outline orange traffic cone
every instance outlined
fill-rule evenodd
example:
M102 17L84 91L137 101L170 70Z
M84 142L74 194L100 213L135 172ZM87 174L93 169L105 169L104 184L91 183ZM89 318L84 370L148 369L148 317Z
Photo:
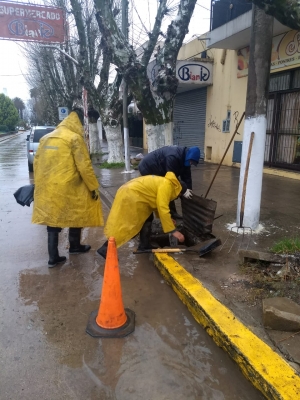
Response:
M131 309L124 309L122 297L118 259L115 239L111 237L108 242L108 246L104 274L102 293L100 302L99 311L93 311L90 315L86 331L89 334L94 337L101 337L114 338L126 336L134 331L135 327L135 314Z

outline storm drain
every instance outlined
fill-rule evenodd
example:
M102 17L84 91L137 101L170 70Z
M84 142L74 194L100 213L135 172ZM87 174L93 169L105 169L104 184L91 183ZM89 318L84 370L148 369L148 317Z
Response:
M188 199L182 198L181 201L182 214L183 220L177 220L177 228L185 237L185 242L180 244L190 247L214 238L216 237L212 233L213 223L215 218L215 214L217 206L217 202L195 195L193 195L192 199ZM152 234L151 240L157 243L161 247L170 246L169 235L163 233L159 221L153 221Z

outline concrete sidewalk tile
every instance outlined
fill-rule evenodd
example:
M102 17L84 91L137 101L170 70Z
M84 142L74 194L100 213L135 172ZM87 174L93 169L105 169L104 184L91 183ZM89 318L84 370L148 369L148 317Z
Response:
M264 342L255 335L235 317L233 313L216 299L212 295L201 283L188 272L176 261L171 257L165 254L154 254L154 262L164 278L172 287L178 296L188 308L198 323L200 323L217 344L219 346L226 350L233 359L240 367L245 376L251 381L253 385L265 395L267 399L278 400L293 400L300 399L300 378L291 366Z

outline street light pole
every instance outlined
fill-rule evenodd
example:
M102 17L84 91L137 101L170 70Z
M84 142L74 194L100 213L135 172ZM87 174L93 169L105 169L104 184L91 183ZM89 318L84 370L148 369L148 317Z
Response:
M125 161L125 172L131 172L130 161L129 137L128 116L128 104L127 100L128 90L128 85L125 79L123 79L123 121L124 139ZM126 40L128 39L128 0L122 0L122 31Z

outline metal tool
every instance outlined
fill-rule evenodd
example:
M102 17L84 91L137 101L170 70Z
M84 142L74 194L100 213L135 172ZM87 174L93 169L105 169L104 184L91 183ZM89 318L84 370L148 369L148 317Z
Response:
M221 245L221 240L219 239L215 239L211 240L203 246L196 248L198 249L192 248L168 248L154 249L140 250L136 250L132 253L134 254L155 253L173 253L190 252L197 253L200 257L216 248Z
M246 192L248 176L250 160L251 156L252 149L254 137L254 132L251 132L251 133L246 164L244 175L244 179L242 192L242 196L240 212L240 218L239 225L232 227L230 232L221 249L219 250L222 250L228 239L228 238L232 236L232 233L235 233L233 242L228 252L228 254L231 250L234 244L239 233L239 230L242 230L242 238L241 240L237 251L239 251L241 245L244 241L244 239L245 233L250 233L249 238L246 249L248 249L249 244L252 236L252 228L243 226L245 203ZM248 230L248 232L245 232L245 230Z
M245 113L244 111L237 125L236 126L235 130L230 140L222 158L215 173L207 191L204 197L206 199L214 182L214 181L219 170L228 151L235 136L238 132L239 127L245 115Z

